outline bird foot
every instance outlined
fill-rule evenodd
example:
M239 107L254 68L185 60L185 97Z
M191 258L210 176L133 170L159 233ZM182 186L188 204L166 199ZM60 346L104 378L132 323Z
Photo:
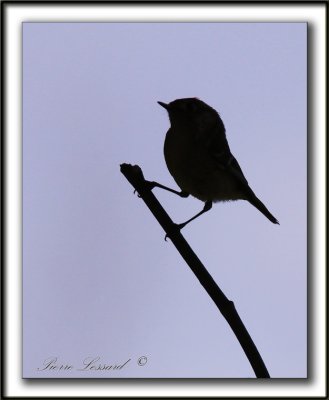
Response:
M164 240L167 241L167 238L171 236L170 235L174 232L176 233L181 231L181 229L183 229L185 227L186 223L179 224L173 223L172 227L169 233L166 234Z
M144 183L145 187L151 191L156 187L159 185L155 182L144 180ZM135 195L137 191L137 195L140 199L141 196L135 188L134 193Z

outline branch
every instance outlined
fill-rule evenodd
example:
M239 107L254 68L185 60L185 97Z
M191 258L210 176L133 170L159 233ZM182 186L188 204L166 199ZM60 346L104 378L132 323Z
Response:
M152 213L164 230L172 242L214 302L232 329L244 351L254 371L257 378L268 378L270 377L265 365L253 341L245 327L236 310L233 302L229 300L218 286L201 262L154 195L145 181L141 168L137 165L133 166L129 164L121 164L121 171L126 178L139 194Z

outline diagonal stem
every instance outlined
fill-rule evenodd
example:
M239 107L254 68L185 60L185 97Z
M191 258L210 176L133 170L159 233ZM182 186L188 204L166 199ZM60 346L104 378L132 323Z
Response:
M133 166L129 164L121 164L121 171L126 178L137 191L154 216L170 238L172 242L214 302L230 326L243 349L254 371L257 378L270 378L268 371L252 339L239 316L233 302L228 299L213 279L180 232L180 231L163 208L152 192L143 175L142 171L139 166Z

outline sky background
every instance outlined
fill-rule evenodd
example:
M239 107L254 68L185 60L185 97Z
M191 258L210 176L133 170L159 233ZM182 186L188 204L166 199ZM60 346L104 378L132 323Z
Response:
M120 172L120 163L140 164L146 178L177 188L166 167L163 155L163 144L169 121L165 111L156 101L169 102L177 98L198 97L221 113L230 146L252 188L281 224L273 225L255 208L245 201L215 204L212 210L186 227L182 233L227 297L234 302L240 316L256 345L272 377L307 377L306 159L307 152L306 53L307 25L300 23L23 23L23 377L107 377L194 377L254 377L253 371L239 343L225 320L174 247L141 199L134 195L132 187ZM153 192L176 223L182 222L201 210L203 203L191 197L184 199L156 188ZM131 359L121 371L81 371L84 360L98 358L96 364L119 365ZM56 365L72 365L70 370L44 370L45 360L56 359ZM140 356L148 357L145 366L137 365Z

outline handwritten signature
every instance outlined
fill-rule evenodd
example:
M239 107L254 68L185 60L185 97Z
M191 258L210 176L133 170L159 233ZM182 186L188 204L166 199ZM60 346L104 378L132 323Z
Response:
M101 358L99 357L88 357L84 358L79 366L75 366L70 363L60 363L58 357L50 357L45 359L41 367L37 368L38 371L98 371L123 370L131 360L132 359L125 360L124 362L116 363L105 363L101 362ZM147 357L143 356L145 359Z

